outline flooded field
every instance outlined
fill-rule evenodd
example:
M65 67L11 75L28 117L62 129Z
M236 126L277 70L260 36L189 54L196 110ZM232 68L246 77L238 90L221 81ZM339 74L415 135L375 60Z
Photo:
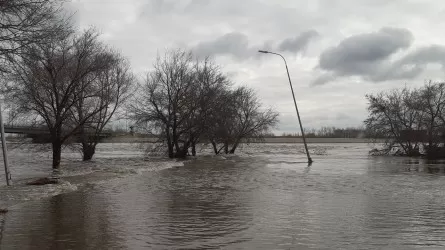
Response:
M420 159L381 157L370 157L366 154L370 149L368 144L309 144L314 163L308 167L300 144L255 144L243 146L235 156L213 156L205 149L198 158L180 162L144 156L144 150L136 144L101 144L94 162L82 163L76 152L66 153L61 172L51 173L49 154L32 147L12 149L10 162L15 185L11 187L0 186L0 204L10 210L6 215L0 215L0 249L443 249L445 245L445 187L444 164L426 162ZM39 187L30 187L22 184L36 176L59 175L64 184Z

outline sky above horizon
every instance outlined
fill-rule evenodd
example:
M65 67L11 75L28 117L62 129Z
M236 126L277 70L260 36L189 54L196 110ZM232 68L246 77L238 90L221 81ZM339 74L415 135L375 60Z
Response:
M101 31L103 40L118 50L129 59L136 74L142 76L151 69L156 56L168 49L181 48L193 51L197 56L212 56L236 84L249 86L255 90L264 106L271 106L280 113L280 123L275 132L293 133L300 131L283 61L279 56L257 53L259 49L274 51L286 57L302 121L305 128L319 128L324 126L351 127L361 126L367 115L365 95L395 88L422 86L427 80L440 81L444 79L445 59L445 24L441 20L445 14L445 5L438 0L282 0L278 1L264 0L73 0L66 4L67 10L75 12L73 20L80 29L95 26Z

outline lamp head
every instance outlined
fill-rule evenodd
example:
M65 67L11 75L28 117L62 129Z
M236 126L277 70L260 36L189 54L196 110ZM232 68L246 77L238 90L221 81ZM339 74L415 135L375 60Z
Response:
M260 53L265 53L266 54L270 52L263 50L262 50L257 51Z

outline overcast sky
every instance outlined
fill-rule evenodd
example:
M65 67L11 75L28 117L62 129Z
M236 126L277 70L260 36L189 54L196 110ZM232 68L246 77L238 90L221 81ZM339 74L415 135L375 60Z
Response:
M169 48L188 48L198 55L212 55L237 84L243 84L254 88L265 106L271 106L280 112L280 124L276 132L299 132L298 123L282 58L273 55L256 53L258 49L265 49L284 54L287 60L304 128L318 128L324 126L360 126L367 115L365 94L406 86L417 87L429 79L436 80L444 79L445 59L445 21L445 3L439 0L218 0L73 0L66 7L76 13L74 19L79 28L95 26L103 33L102 38L129 58L136 73L141 74L149 70L157 54Z

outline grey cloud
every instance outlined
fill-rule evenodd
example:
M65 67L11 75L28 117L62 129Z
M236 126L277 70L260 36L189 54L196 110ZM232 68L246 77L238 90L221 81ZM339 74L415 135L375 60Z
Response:
M438 64L445 68L445 46L439 45L431 45L429 46L421 47L414 50L392 64L387 71L381 71L379 75L374 76L374 80L379 81L389 79L412 79L420 75L425 69L429 64Z
M177 1L163 0L152 0L145 4L142 9L144 14L153 14L157 15L161 14L172 13L176 11L181 8L183 7L179 5Z
M359 76L366 80L377 81L383 81L393 79L401 79L412 78L418 74L418 69L414 68L408 70L401 67L397 70L390 60L393 55L400 51L408 49L411 45L414 39L412 34L408 29L392 28L385 27L376 32L356 35L346 38L336 46L325 50L321 55L319 61L319 67L324 73L313 81L312 85L320 85L331 81L337 77Z
M278 46L274 46L270 40L262 43L262 45L257 44L255 45L250 45L247 35L237 32L228 33L217 38L216 39L199 43L192 49L196 55L200 56L231 55L237 59L242 60L254 57L258 57L257 49L297 52L303 51L308 45L311 39L319 35L315 30L310 30L302 33L295 38L288 38L284 40Z
M360 76L365 80L376 82L391 80L403 80L414 79L422 74L429 64L440 64L445 71L445 46L439 45L430 45L417 48L406 54L399 59L394 61L381 60L374 64L369 64L367 68L363 67L363 72L356 71L351 74L341 74L345 72L337 71L330 71L321 75L312 82L312 86L321 85L334 80L336 77L349 76L355 75Z
M415 65L421 64L436 63L440 64L445 65L445 46L439 45L429 45L431 46L421 47L406 56L399 61L399 64L404 65L417 64Z
M386 59L399 50L408 48L411 44L413 39L411 32L405 29L389 28L382 28L377 32L352 36L344 40L337 46L328 49L321 54L319 64L320 68L326 70L335 72L341 75L359 75L368 73L376 70L379 62Z
M334 75L329 73L325 73L317 77L312 83L313 86L322 85L331 81L335 79L335 77Z
M351 119L351 116L348 115L344 113L338 113L335 117L336 120L347 120Z
M253 55L253 49L249 47L249 42L247 36L241 33L236 32L232 32L224 35L211 41L202 42L195 46L193 50L196 55L201 56L226 55L231 55L239 59L247 58Z
M309 31L305 31L293 38L288 38L279 44L278 49L278 50L282 51L295 52L299 52L305 49L311 40L319 36L318 32L314 30L307 30Z

